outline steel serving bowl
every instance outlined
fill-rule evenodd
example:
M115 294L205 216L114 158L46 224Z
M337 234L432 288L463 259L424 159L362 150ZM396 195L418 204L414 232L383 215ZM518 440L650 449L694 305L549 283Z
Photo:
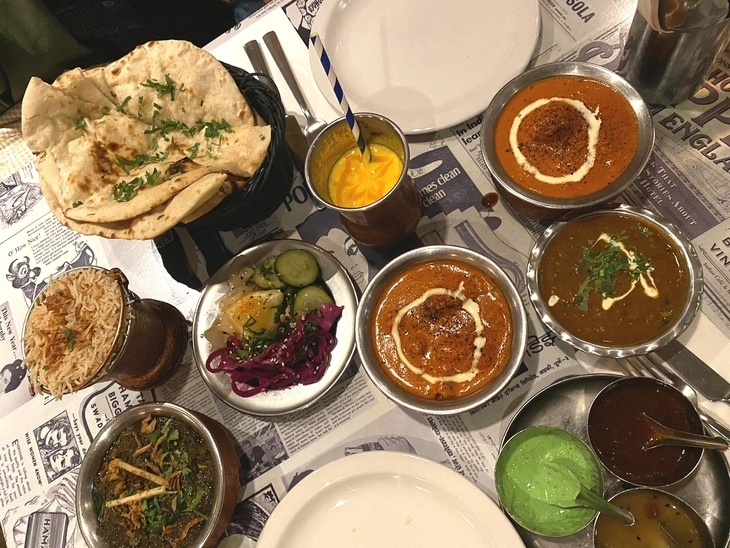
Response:
M366 288L358 307L355 326L357 349L362 365L372 381L387 397L404 407L425 413L443 415L460 413L482 405L500 393L513 377L521 363L525 349L527 333L526 313L519 294L505 272L494 262L481 254L466 248L446 245L435 245L420 248L410 251L387 264L372 280ZM370 323L378 296L386 284L406 268L412 265L432 260L453 260L468 264L487 274L500 288L509 306L512 319L513 336L510 358L502 372L489 383L476 392L461 398L445 400L432 400L421 398L407 392L395 385L381 368L375 356L370 335Z
M215 420L170 403L157 403L151 402L132 407L110 420L93 440L85 456L80 469L76 490L76 511L82 535L88 546L105 546L97 532L97 518L92 494L95 478L106 453L124 429L149 415L174 418L192 427L202 439L208 448L215 471L213 506L205 526L191 546L197 548L210 547L216 544L230 520L238 498L239 480L238 469L239 465L235 450L224 429Z
M703 280L702 267L693 245L674 225L651 211L623 204L611 204L593 208L588 211L574 212L554 223L547 229L533 247L529 258L526 276L531 301L542 322L562 339L581 351L603 357L622 358L646 354L664 346L679 336L693 321L699 309L703 290ZM607 213L633 216L644 221L662 231L679 252L684 261L684 267L689 278L687 294L683 308L672 326L646 341L630 346L606 346L587 341L566 330L552 315L546 301L540 293L539 267L544 253L554 237L568 225L576 220Z
M507 202L527 213L539 217L556 218L569 211L588 208L612 200L637 178L649 159L654 144L654 128L649 109L639 93L625 79L608 69L591 63L567 62L569 63L550 63L525 72L508 82L493 98L484 114L481 129L481 151L498 189ZM504 170L497 156L494 145L494 128L498 118L507 102L518 92L537 81L558 76L576 76L598 81L612 88L624 97L630 104L636 116L638 125L638 142L636 151L631 162L624 172L612 183L597 192L582 197L561 199L544 196L533 192L515 183Z
M647 377L623 377L604 387L595 397L589 408L587 422L588 441L596 456L606 470L625 483L638 486L659 488L673 485L683 481L697 470L704 453L704 449L686 447L675 468L670 470L653 457L649 471L642 475L610 460L617 452L616 446L627 447L627 429L631 432L632 425L622 422L617 424L619 411L614 404L607 413L611 423L620 426L620 439L615 439L616 432L604 426L595 425L600 419L599 413L606 410L606 398L616 391L634 387L643 387L648 391L663 391L680 410L675 409L671 416L682 416L693 426L686 431L698 435L706 435L699 413L687 398L673 386L661 380ZM637 406L646 415L661 421L645 404L646 398L634 398L632 402L621 402L624 409L635 410ZM635 465L637 451L632 451L632 460ZM644 450L648 458L656 453ZM641 431L633 431L638 435Z
M357 294L353 281L341 263L329 252L315 245L291 238L265 242L242 251L226 263L207 281L199 299L194 316L192 333L193 353L200 374L213 393L224 402L239 411L260 416L277 416L301 410L313 404L335 385L351 362L355 349L355 314L357 307ZM250 397L241 397L232 390L230 376L224 372L210 372L206 366L207 357L216 349L205 336L205 332L214 324L219 313L218 301L230 290L229 279L230 275L267 258L281 253L289 249L304 249L314 255L321 269L321 276L337 305L344 307L335 332L337 343L332 351L330 362L322 378L318 381L309 385L298 384L285 389L266 391Z
M666 497L672 501L678 507L682 509L691 522L696 528L701 541L700 548L711 548L715 546L711 533L707 525L699 513L686 502L676 495L660 489L641 487L620 491L608 500L614 504L620 505L617 499L626 493L640 492L650 494L654 494ZM593 546L596 547L596 542L597 530L603 518L604 514L600 513L599 514L593 525ZM668 542L665 546L672 546ZM608 519L607 515L603 519Z

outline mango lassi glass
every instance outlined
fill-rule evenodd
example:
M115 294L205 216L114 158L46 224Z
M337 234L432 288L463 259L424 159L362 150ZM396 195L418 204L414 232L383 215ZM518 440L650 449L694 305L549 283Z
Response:
M309 190L316 202L338 212L344 228L355 240L366 246L381 247L393 245L413 233L421 217L421 202L417 188L406 171L410 156L405 136L393 122L379 115L368 113L358 113L356 118L361 131L370 148L372 157L370 163L362 163L354 138L344 117L334 121L325 128L310 146L305 163L305 179Z

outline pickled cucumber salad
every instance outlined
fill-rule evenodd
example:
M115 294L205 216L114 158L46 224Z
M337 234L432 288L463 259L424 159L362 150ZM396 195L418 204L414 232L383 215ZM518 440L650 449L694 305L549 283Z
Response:
M267 391L284 389L299 384L311 384L320 380L329 364L332 351L336 343L335 327L344 307L337 306L321 276L319 264L312 254L302 249L290 249L278 255L269 257L258 263L235 271L229 279L230 291L218 301L218 318L204 334L215 349L206 360L206 368L213 373L225 372L231 377L232 391L245 398Z

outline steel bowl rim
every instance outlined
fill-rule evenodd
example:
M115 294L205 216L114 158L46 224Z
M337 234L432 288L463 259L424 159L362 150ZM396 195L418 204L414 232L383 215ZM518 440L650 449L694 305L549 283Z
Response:
M383 203L390 194L396 192L397 184L386 194L374 202L360 207L348 208L335 205L322 199L314 188L309 175L312 162L312 153L326 137L325 133L339 125L347 123L347 117L343 116L327 124L323 130L315 137L308 149L305 161L303 178L308 191L317 204L340 213L365 212L371 211ZM408 178L408 166L410 162L410 151L406 137L402 130L390 119L380 114L369 112L356 112L355 118L366 118L378 120L389 125L404 144L403 161L403 169L398 181L404 178Z
M709 541L709 547L715 547L714 541L707 525L697 511L688 503L676 494L664 490L660 487L653 487L633 486L633 487L619 491L608 499L608 502L613 502L616 498L624 493L640 490L645 491L651 491L665 495L674 500L679 501L691 519L695 526L701 525L702 532L700 536L704 537L704 541ZM597 524L600 518L600 514L594 519L591 539L592 543L595 548L595 541Z
M597 520L599 512L595 511L593 517L578 530L565 535L547 535L538 531L528 528L509 511L502 502L497 485L496 476L497 465L504 450L510 442L518 436L531 430L540 429L557 431L568 435L573 438L588 450L588 453L592 455L594 463L596 464L600 483L599 487L602 498L605 493L605 478L603 472L604 466L589 444L574 434L562 428L546 425L535 425L514 433L509 439L504 440L499 449L499 453L494 467L495 475L495 488L498 494L498 499L500 507L522 528L531 533L549 538L564 538L575 534L585 529Z
M641 488L663 488L672 486L682 482L694 474L702 461L704 454L704 448L699 448L699 455L687 474L684 475L676 480L658 485L646 485L638 483L619 474L604 463L599 453L595 450L593 441L590 435L590 419L595 404L601 396L619 386L628 382L646 382L663 386L670 389L675 392L678 397L687 404L687 407L693 411L696 418L702 429L702 434L706 434L700 415L694 405L674 386L660 379L649 377L620 377L607 385L598 392L591 403L586 419L586 432L589 446L595 455L602 467L608 472L623 482Z
M363 367L371 380L385 396L401 406L419 412L437 415L445 415L456 414L471 410L482 405L500 393L509 383L519 367L525 351L527 335L527 318L524 305L514 285L505 272L491 259L471 249L452 245L431 245L409 251L389 263L377 273L367 286L358 305L355 324L357 352ZM491 278L502 291L509 306L512 319L513 336L510 359L502 373L500 382L492 381L476 392L463 398L437 401L425 399L409 394L398 387L384 374L373 355L369 331L369 319L376 300L385 282L408 266L435 259L461 261L479 269Z
M542 322L561 339L581 351L602 357L621 358L643 355L661 348L678 337L693 322L700 307L703 291L703 277L702 266L693 244L675 225L649 210L623 204L609 204L588 209L569 213L549 226L535 244L529 256L526 274L529 296L534 308ZM590 216L605 214L623 214L640 218L661 229L678 250L684 260L687 273L689 277L687 297L682 311L671 327L646 341L634 345L622 346L611 346L594 343L583 339L567 331L552 315L539 290L539 266L543 253L554 237L572 222Z
M294 239L274 239L246 248L226 262L205 284L198 299L193 317L192 340L193 356L198 370L206 385L218 399L237 411L260 417L277 417L300 411L312 406L326 395L337 383L344 373L355 352L354 322L358 303L358 292L351 277L343 265L334 255L314 244ZM333 350L330 361L322 379L310 385L299 385L275 391L268 392L245 398L236 395L229 397L227 390L214 380L225 372L212 373L207 370L204 344L200 339L202 335L201 329L202 317L207 311L203 305L211 284L223 272L227 273L233 265L243 257L247 258L265 250L272 250L278 247L285 247L280 252L289 249L303 249L331 259L336 267L336 275L341 278L344 295L352 306L350 311L346 308L338 321L336 330L337 344ZM261 399L268 394L282 394L298 387L310 388L319 386L324 381L329 384L319 393L302 403L293 406L277 407L273 409L265 409L260 405L252 407L243 403L257 397ZM336 375L328 377L328 371L337 369ZM352 313L351 325L347 317ZM339 358L336 363L333 358L336 354ZM338 306L349 303L337 302ZM225 282L215 281L213 285Z
M215 476L213 505L206 525L195 540L194 547L203 547L210 539L223 509L225 486L225 473L221 451L208 427L190 411L178 405L167 402L149 402L137 405L126 410L109 420L94 438L85 455L79 471L75 496L75 506L82 535L88 546L95 546L96 517L91 497L95 476L104 457L111 445L124 429L149 414L175 418L191 426L207 445L215 471Z
M136 295L130 291L126 283L116 280L121 294L121 309L117 323L114 340L107 354L85 383L72 391L64 394L71 394L100 381L107 372L113 367L118 356L122 355L127 345L133 320L132 305L138 299ZM22 326L22 334L20 343L21 357L24 361L26 356L25 345L25 336L30 315L40 298L46 291L52 282L79 270L91 269L101 271L108 275L114 269L95 265L85 265L54 273L48 277L48 283L34 298L25 315ZM120 269L116 269L126 279L126 277ZM41 387L45 391L47 387Z
M514 198L534 206L560 212L564 212L578 208L587 208L609 201L618 195L636 179L650 158L655 138L655 132L649 108L637 90L621 76L602 66L590 63L578 62L562 62L545 64L522 73L503 86L494 97L484 113L480 131L482 156L497 185ZM494 126L506 103L519 91L531 83L555 76L582 76L608 85L628 101L637 119L638 131L637 149L630 164L616 180L601 190L581 197L562 199L543 196L528 190L513 182L502 167L495 153L493 136Z

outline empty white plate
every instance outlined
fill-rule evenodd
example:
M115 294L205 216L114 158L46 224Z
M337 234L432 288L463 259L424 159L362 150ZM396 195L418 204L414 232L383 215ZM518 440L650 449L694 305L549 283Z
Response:
M390 118L407 134L425 133L453 126L483 112L496 92L507 82L525 69L535 50L540 28L538 0L403 0L326 0L319 9L311 31L320 35L345 93L354 112L373 112ZM338 104L314 51L310 46L310 61L317 85L334 107Z
M525 546L510 521L490 498L470 481L443 465L410 454L387 451L377 451L348 456L323 466L299 482L276 508L269 519L257 543L257 548L413 548L457 546L461 548L520 547Z

